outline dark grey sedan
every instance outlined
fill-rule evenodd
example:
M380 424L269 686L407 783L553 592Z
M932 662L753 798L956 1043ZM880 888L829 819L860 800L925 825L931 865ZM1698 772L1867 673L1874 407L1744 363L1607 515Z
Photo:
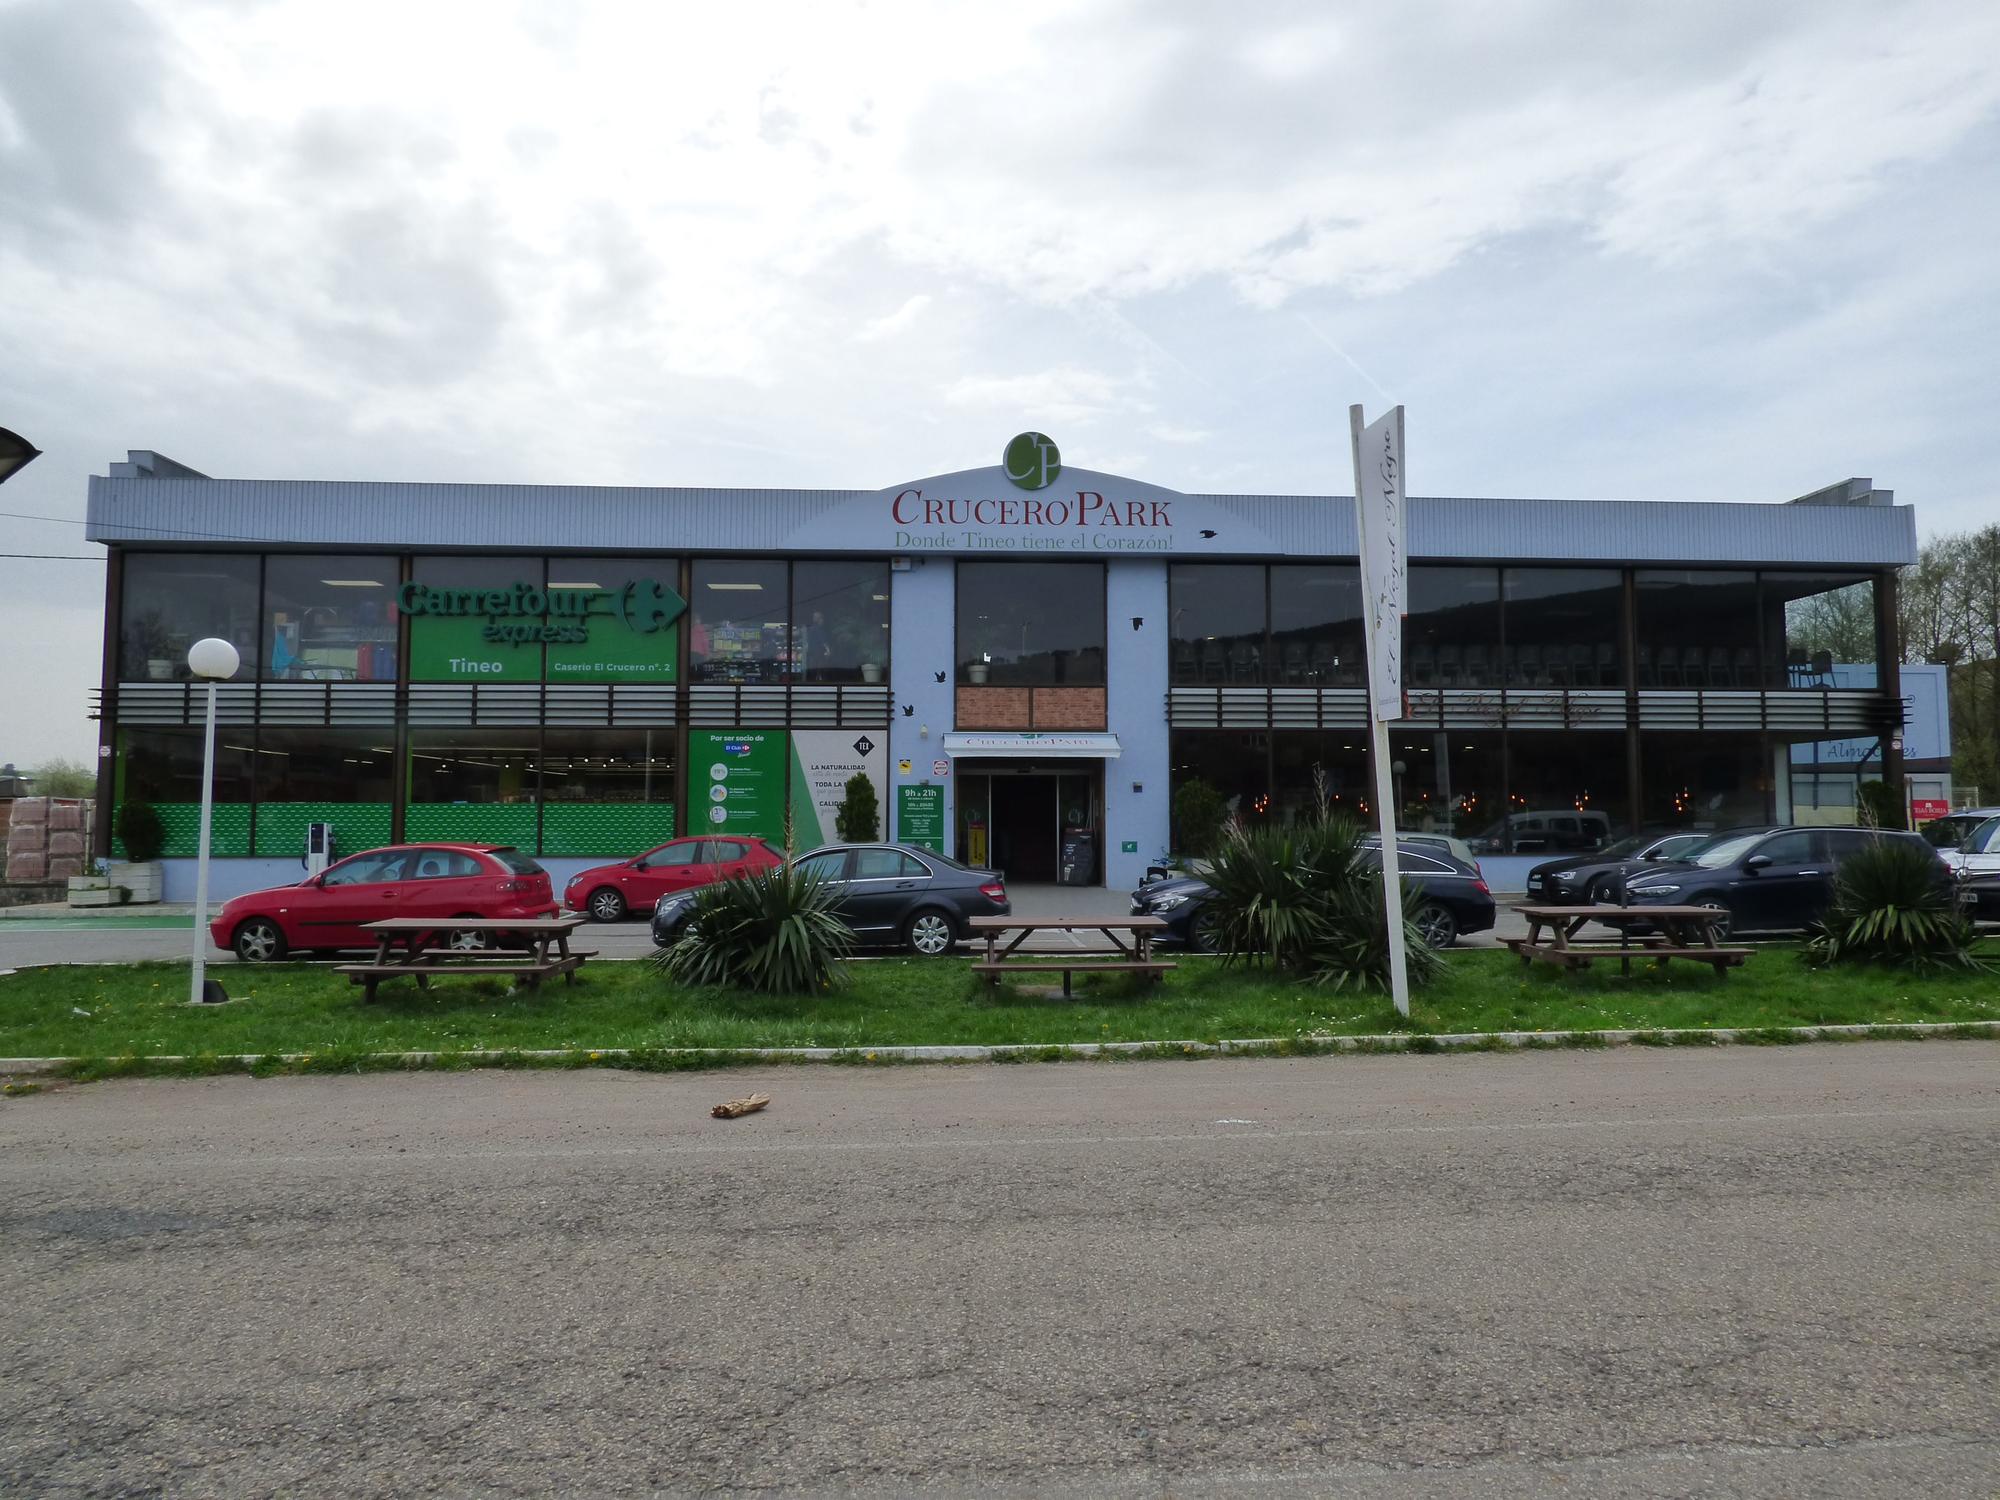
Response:
M856 844L823 847L798 857L794 867L817 875L836 892L834 909L863 946L903 946L922 957L943 954L970 934L969 919L976 916L1004 916L1012 912L1002 877L995 871L971 868L923 847L899 844ZM656 944L666 946L679 939L696 902L696 891L661 899L655 910L651 931Z

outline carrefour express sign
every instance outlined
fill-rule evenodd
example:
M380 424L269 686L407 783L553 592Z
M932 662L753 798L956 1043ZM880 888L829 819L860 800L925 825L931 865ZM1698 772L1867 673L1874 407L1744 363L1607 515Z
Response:
M520 581L504 589L439 588L412 581L401 586L397 599L400 610L413 617L485 618L481 639L493 644L580 644L588 641L592 618L614 618L635 634L651 634L673 623L685 610L686 604L675 591L648 578L627 581L618 589L545 588Z

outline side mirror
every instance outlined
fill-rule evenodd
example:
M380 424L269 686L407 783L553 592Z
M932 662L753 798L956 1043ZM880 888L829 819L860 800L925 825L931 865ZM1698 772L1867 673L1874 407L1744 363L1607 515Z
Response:
M1769 855L1757 854L1745 859L1744 866L1746 872L1755 873L1771 866L1773 862Z
M1663 857L1662 851L1655 849L1646 852L1642 857L1645 862L1659 862Z

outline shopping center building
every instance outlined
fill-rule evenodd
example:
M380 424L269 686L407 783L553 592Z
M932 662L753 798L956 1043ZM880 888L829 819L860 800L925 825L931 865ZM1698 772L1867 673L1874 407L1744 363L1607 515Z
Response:
M89 481L88 536L109 546L99 796L154 804L169 827L168 897L191 890L205 692L187 680L186 648L204 635L232 640L243 667L220 691L214 832L220 894L297 877L309 823L330 822L342 853L406 838L494 841L534 853L556 876L690 832L829 840L843 787L857 771L874 781L890 836L1003 869L1010 880L1130 885L1175 845L1175 790L1203 780L1243 819L1290 817L1317 794L1363 812L1370 783L1353 502L1339 496L1190 494L1062 464L1052 444L1021 438L999 464L856 491L321 482L213 479L146 451ZM1892 643L1896 568L1915 560L1914 513L1861 479L1783 504L1414 497L1408 509L1407 716L1390 733L1402 823L1468 836L1502 889L1533 859L1640 827L1824 819L1820 778L1805 817L1795 788L1816 744L1836 745L1900 786L1904 697ZM99 818L100 854L112 854L114 818Z

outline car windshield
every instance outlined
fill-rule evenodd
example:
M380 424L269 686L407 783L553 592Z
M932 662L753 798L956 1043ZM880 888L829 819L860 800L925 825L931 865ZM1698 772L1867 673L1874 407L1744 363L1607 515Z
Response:
M544 873L542 867L532 859L513 848L499 848L489 851L491 856L499 861L511 872L518 875L536 875Z
M1711 841L1685 854L1681 857L1706 869L1719 869L1732 865L1762 838L1765 833L1759 832L1732 836Z

